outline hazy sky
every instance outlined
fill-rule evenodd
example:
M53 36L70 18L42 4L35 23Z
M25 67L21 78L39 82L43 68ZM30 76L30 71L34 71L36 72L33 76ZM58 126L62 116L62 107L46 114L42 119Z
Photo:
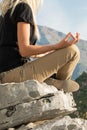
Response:
M87 40L87 0L44 0L43 6L41 8L39 13L38 14L37 19L37 23L40 25L44 25L48 27L50 27L58 31L60 31L66 33L70 32L70 31L74 33L76 32L80 32L81 36L82 39Z

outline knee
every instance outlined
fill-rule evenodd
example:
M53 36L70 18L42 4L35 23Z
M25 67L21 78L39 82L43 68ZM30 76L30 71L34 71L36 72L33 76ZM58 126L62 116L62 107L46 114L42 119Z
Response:
M70 52L74 55L73 56L77 61L77 63L80 59L80 51L78 47L74 44L75 45L71 45L69 48Z

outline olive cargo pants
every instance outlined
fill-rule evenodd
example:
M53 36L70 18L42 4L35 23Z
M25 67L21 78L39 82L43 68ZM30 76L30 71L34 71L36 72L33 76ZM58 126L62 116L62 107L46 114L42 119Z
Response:
M63 49L57 50L42 57L30 62L25 63L24 65L11 70L6 72L1 73L0 75L0 79L1 83L12 82L21 82L27 80L34 79L39 81L40 82L41 82L48 78L55 73L56 73L56 76L59 80L70 79L75 68L80 58L80 54L79 50L76 45L72 45L68 47Z

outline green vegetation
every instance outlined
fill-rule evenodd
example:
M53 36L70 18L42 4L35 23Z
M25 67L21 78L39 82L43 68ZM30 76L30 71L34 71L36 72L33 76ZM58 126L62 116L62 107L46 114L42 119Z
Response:
M78 91L74 93L73 94L75 101L77 105L77 111L72 114L71 116L75 117L79 117L82 118L87 119L87 73L85 72L84 72L76 79L77 80L75 81L79 83L80 87L79 91Z

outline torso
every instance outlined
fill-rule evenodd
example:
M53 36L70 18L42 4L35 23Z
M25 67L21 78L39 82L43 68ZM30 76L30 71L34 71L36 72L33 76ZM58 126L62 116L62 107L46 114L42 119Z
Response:
M4 40L2 46L0 46L0 73L6 71L7 71L16 67L24 64L26 60L26 58L23 58L20 54L18 49L17 34L17 23L16 23L14 18L17 18L16 14L18 9L15 9L15 10L12 16L10 16L11 12L11 9L9 9L5 15L4 17L5 21L5 29ZM32 18L30 25L30 39L29 39L31 44L35 44L36 42L36 37L34 35L34 28L33 21L32 22L33 18ZM22 6L23 6L25 10L26 6L27 6L27 10L28 10L28 6L25 4L20 3L22 4L17 6ZM29 12L29 16L30 14L32 12ZM29 6L29 10L31 11L30 8ZM16 7L18 8L20 7ZM25 18L24 20L26 20Z

